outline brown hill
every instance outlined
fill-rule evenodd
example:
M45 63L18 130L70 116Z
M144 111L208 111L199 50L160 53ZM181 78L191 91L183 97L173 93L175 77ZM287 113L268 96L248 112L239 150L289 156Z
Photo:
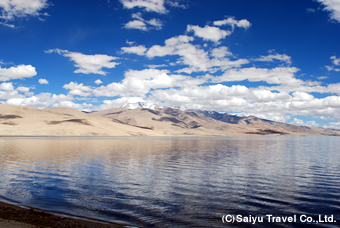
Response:
M339 135L340 131L320 128L303 127L261 119L253 116L247 117L241 117L222 113L197 110L182 111L177 109L167 108L150 109L144 108L129 109L125 108L115 108L96 112L88 113L81 112L70 108L54 107L41 110L31 107L0 104L0 135L49 136L243 136L266 135Z
M100 117L89 116L84 113L72 109L64 108L51 108L44 110L40 110L32 107L22 106L17 106L4 104L0 104L0 135L8 135L39 136L43 135L52 136L120 136L147 135L155 135L152 131L114 122L109 119Z

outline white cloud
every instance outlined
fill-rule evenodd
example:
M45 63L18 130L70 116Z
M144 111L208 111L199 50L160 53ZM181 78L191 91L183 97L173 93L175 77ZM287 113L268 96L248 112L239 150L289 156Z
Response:
M170 0L165 0L165 3L171 6L171 7L175 7L184 9L188 8L184 5L179 3L179 1L174 0L176 1Z
M312 95L305 92L295 91L297 92L295 92L291 95L293 95L293 100L298 101L310 101L315 99L316 98Z
M53 106L56 107L66 107L71 108L82 111L92 111L92 109L93 105L91 104L84 103L80 104L76 103L73 102L68 100L69 101L62 101L58 103L54 103Z
M323 90L325 91L322 92L335 93L336 93L340 95L340 83L335 83L334 84L330 84L326 87L328 88Z
M270 84L288 84L299 85L303 83L303 81L295 78L294 74L300 70L295 67L278 67L271 69L250 67L252 68L232 69L225 72L222 76L218 76L211 80L214 82L241 81L246 80L252 82L264 81Z
M208 80L209 76L198 77L194 77L179 75L169 75L169 70L149 69L145 69L140 71L134 70L130 70L125 73L125 78L119 83L114 82L109 84L105 86L104 85L96 88L92 91L95 96L108 96L106 97L119 96L125 97L132 96L145 97L151 90L164 89L175 87L184 87L193 86L205 83Z
M57 106L55 107L62 106L70 107L72 106L61 105L64 104L68 104L73 103L72 101L73 97L71 96L67 96L63 94L58 95L49 93L40 93L40 94L27 97L20 96L12 97L7 99L6 103L9 104L25 106L30 106L42 109L42 108L46 108L52 106ZM72 107L79 110L83 110L86 109L82 105L80 108L80 106L76 104Z
M311 8L307 8L306 11L309 13L315 13L315 9Z
M151 90L149 89L167 88L173 86L173 81L171 77L167 75L167 70L147 69L139 71L133 70L126 71L124 80L120 83L115 82L107 85L108 86L101 86L95 89L92 93L96 96L128 96L132 95L143 96Z
M338 0L316 0L319 2L324 5L324 10L329 11L330 13L330 18L338 22L340 22L340 1Z
M6 26L6 27L15 28L15 25L2 22L0 22L0 24Z
M182 35L165 40L165 46L155 45L148 49L146 56L150 58L155 57L160 57L168 55L179 55L180 57L175 64L180 65L186 65L190 66L177 71L179 73L185 72L189 74L193 72L204 71L209 71L213 73L219 70L223 71L230 68L237 67L250 62L245 59L240 59L233 61L227 58L218 57L222 53L226 55L229 54L227 48L223 48L217 49L211 53L216 58L210 59L209 57L209 53L200 47L189 43L195 39L189 36Z
M52 98L51 100L51 94L49 93L41 93L41 94L34 96L23 98L14 98L8 99L6 103L9 104L27 106L31 106L39 108L44 108L50 106L54 102Z
M294 118L293 121L290 122L290 124L292 124L300 126L305 126L318 127L319 125L320 124L316 123L316 121L312 120L313 121L308 121L304 122L303 120L296 118Z
M0 3L0 8L2 8L0 18L2 19L9 20L13 20L15 16L16 17L34 16L38 16L40 11L45 8L49 5L47 0L1 0Z
M142 8L150 12L155 12L163 14L167 13L167 11L164 5L164 0L120 0L124 7L130 9L137 7L138 8Z
M40 78L38 81L40 84L48 84L49 83L48 80Z
M35 76L37 73L35 67L34 67L31 65L20 65L16 66L13 66L9 68L1 68L0 66L0 81L6 81L14 79L29 78Z
M156 90L151 92L152 96L151 95L150 100L157 102L164 102L164 106L185 106L189 108L195 109L216 110L221 111L219 110L238 108L244 107L249 103L241 96L243 96L249 93L249 89L243 86L234 86L230 87L222 85L213 85L211 86L193 86L180 89L175 89L173 88L165 90Z
M99 79L98 78L95 82L95 84L97 84L98 85L104 83Z
M304 121L300 119L296 118L294 118L293 121L290 122L290 124L298 125L299 126L303 126L304 125Z
M55 52L66 57L69 57L71 61L75 61L75 66L79 68L73 72L76 73L91 74L89 73L97 74L106 75L107 72L103 71L102 68L113 68L120 63L116 62L113 61L119 58L111 56L110 56L102 54L88 55L77 52L70 52L66 50L62 50L57 48L58 49L51 49L46 51L46 53L51 53Z
M14 90L13 84L10 82L8 83L1 83L0 86L0 90L10 91Z
M192 69L189 70L194 71L208 71L208 65L209 59L208 54L203 51L205 50L199 49L193 45L187 42L194 40L193 38L188 36L180 36L174 37L169 39L165 41L165 46L154 45L146 52L146 56L150 58L154 57L159 56L159 57L169 55L178 55L182 57L176 62L179 64L189 65Z
M139 55L145 55L145 53L147 50L147 48L143 45L137 45L139 46L126 47L122 47L121 49L123 53L133 53Z
M291 96L286 92L273 92L269 90L263 89L252 89L251 94L252 92L253 98L256 102L266 102L282 100L287 100L291 99Z
M325 68L329 71L333 71L340 72L340 68L336 68L336 66L340 66L340 58L338 58L335 56L331 56L330 58L333 64L333 66L325 66Z
M340 72L340 69L338 68L333 67L335 66L325 66L328 71L333 71Z
M189 36L181 35L180 36L174 37L166 40L165 42L165 46L155 45L150 48L146 53L146 56L150 58L158 56L158 57L175 54L179 49L180 47L184 48L182 47L189 42L194 40L194 38Z
M28 87L24 87L22 86L18 87L15 89L12 82L5 82L0 84L0 99L2 100L6 100L16 98L21 98L25 97L25 95L29 95L31 95L31 94ZM17 93L20 92L24 93L26 94L24 95Z
M19 86L21 87L17 87L16 90L20 92L27 93L28 93L30 89L31 88L27 87Z
M83 83L78 84L77 82L71 82L68 84L66 84L62 87L65 89L70 90L68 94L71 95L86 96L84 97L91 95L91 93L92 89L88 86L84 86Z
M229 31L222 30L217 27L212 27L207 25L203 28L198 26L190 25L188 25L186 31L189 32L193 31L196 37L197 36L202 38L205 40L210 40L214 42L218 42L219 40L223 39L227 36L231 35L232 33L233 32Z
M234 29L235 26L242 28L249 29L247 28L251 27L251 23L248 20L244 19L238 21L232 17L228 17L228 18L223 20L215 21L212 23L216 26L220 26L229 25Z
M259 58L255 59L255 61L260 61L273 62L274 60L278 60L284 62L288 64L289 64L293 63L291 61L291 57L285 54L271 54L267 56L262 56Z
M224 46L218 48L214 48L211 52L211 56L215 57L216 58L224 58L226 56L231 56L232 54L229 50L229 48Z
M331 59L333 64L337 66L339 66L340 64L340 58L338 58L335 56L331 56L330 59Z
M116 108L121 107L129 103L132 103L145 102L143 98L139 97L123 97L112 100L104 100L102 104L98 107L98 110L103 110L111 108Z
M159 30L162 29L163 25L162 21L159 19L154 18L152 19L147 21L148 24L152 26L152 28L157 29L155 30Z
M131 21L124 25L124 28L129 29L136 29L144 31L148 31L152 29L154 29L158 30L162 29L163 25L162 21L159 19L154 18L149 20L147 20L143 19L142 15L139 11L139 13L134 13L132 14L132 18L137 19L132 21Z
M340 129L340 122L331 122L327 125L329 126L324 126L326 127L334 129Z
M129 29L136 29L146 31L148 30L147 27L146 23L142 22L144 21L136 20L132 20L134 21L131 21L124 25L124 28Z

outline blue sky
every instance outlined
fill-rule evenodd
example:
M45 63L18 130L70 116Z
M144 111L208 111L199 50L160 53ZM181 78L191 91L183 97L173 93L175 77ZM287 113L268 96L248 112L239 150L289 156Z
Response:
M340 128L340 0L160 0L74 0L70 1L42 0L0 0L0 102L9 104L33 106L39 108L61 106L90 111L118 107L128 103L143 102L166 106L181 106L193 109L202 109L257 116L263 118L301 125Z

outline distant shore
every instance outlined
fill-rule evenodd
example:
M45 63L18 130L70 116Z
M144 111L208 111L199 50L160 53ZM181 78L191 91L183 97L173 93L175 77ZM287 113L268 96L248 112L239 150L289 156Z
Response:
M108 223L104 223L92 221L73 218L64 216L56 215L38 209L30 208L25 208L3 202L0 201L0 227L17 228L29 228L44 227L57 228L61 227L66 228L120 228L124 226L118 224Z

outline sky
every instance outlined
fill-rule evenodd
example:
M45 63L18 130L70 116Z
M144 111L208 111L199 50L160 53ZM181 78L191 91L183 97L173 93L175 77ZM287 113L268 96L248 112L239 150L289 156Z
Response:
M340 129L340 0L131 0L0 0L0 103L37 107L41 109L49 107L68 107L85 111L95 111L123 106L128 103L142 102L167 107L177 107L225 112L232 114L251 115L266 119L300 125Z

